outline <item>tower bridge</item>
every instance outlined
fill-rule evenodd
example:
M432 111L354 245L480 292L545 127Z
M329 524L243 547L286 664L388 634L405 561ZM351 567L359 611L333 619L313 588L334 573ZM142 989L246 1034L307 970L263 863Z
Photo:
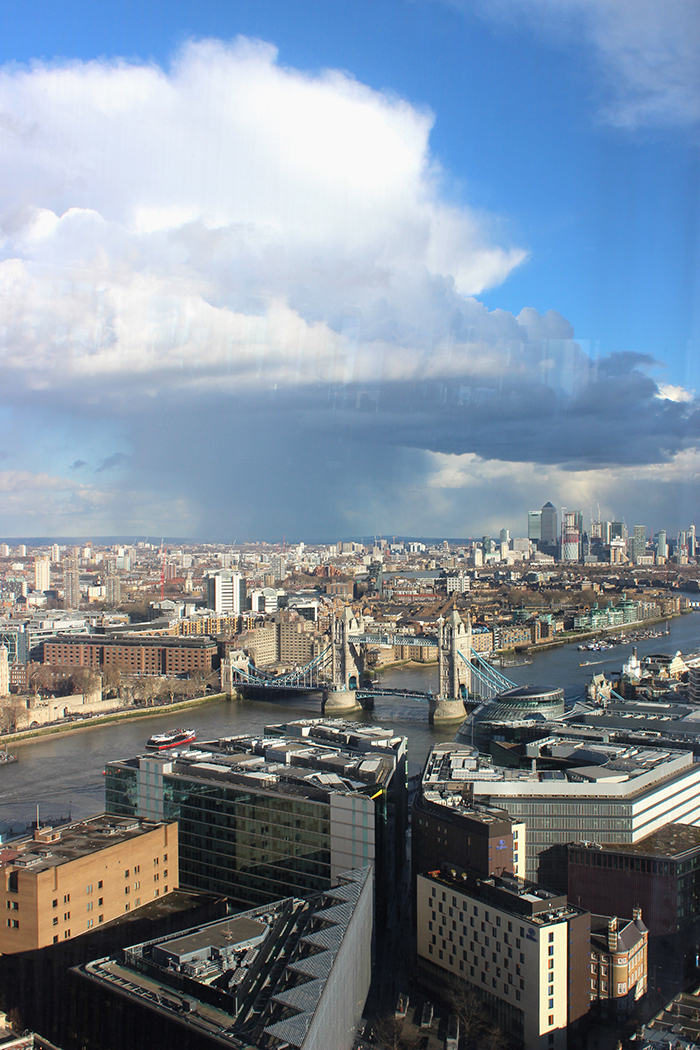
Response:
M332 616L330 644L308 664L280 676L273 676L255 667L245 654L228 655L222 663L222 689L229 694L275 691L296 692L323 691L323 713L334 714L369 706L374 695L386 695L428 701L430 722L441 723L462 721L466 714L465 701L471 699L488 699L515 684L496 671L473 649L470 619L466 624L454 609L447 619L439 618L437 637L402 634L366 629L362 616L356 616L350 607L346 607L340 617ZM367 646L393 647L397 645L437 649L439 686L437 694L410 690L395 690L363 687Z

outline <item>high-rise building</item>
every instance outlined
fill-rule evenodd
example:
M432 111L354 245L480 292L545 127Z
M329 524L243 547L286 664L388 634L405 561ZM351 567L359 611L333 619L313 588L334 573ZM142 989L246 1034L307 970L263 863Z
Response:
M34 564L35 584L35 590L43 592L49 590L50 586L50 569L51 563L48 556L40 556L35 558Z
M77 609L80 604L80 576L78 566L78 562L76 558L67 558L64 562L64 608L69 609Z
M568 1030L587 1014L590 1004L590 914L568 903L566 895L551 893L539 886L510 876L478 878L449 865L440 870L416 876L417 968L422 981L439 995L448 986L475 993L501 1029L510 1046L531 1050L566 1050Z
M547 502L541 509L541 540L542 544L550 547L556 546L558 542L558 517L556 509L551 502Z
M484 555L493 553L493 542L490 536L484 535L482 538L482 550Z
M118 605L121 601L121 582L119 577L115 575L109 575L106 579L106 601L108 605L113 606Z
M581 512L569 511L565 511L563 515L562 524L561 553L561 557L563 561L578 561L580 557L581 533L578 527L581 516Z
M509 530L506 528L500 530L500 544L508 546L510 542Z
M0 644L0 698L9 695L9 665L8 650L6 646Z
M695 525L694 524L689 526L687 533L687 537L688 557L695 557L698 549L697 545Z
M666 559L668 556L668 546L666 530L660 530L657 536L657 557Z
M263 740L237 736L206 744L206 762L200 752L142 756L106 765L106 811L120 816L156 820L178 819L180 848L180 886L222 894L243 905L260 905L290 894L325 889L342 871L373 865L378 911L384 912L403 871L407 822L406 739L378 726L363 726L325 719L307 719L281 726L267 726Z
M542 514L541 510L528 512L528 539L535 542L539 542L541 539L541 520Z
M60 562L61 552L61 547L57 544L53 544L51 550L51 561L55 563Z
M635 525L633 531L631 555L635 561L646 554L646 525Z
M206 578L208 607L218 613L225 612L231 612L238 615L245 609L246 583L241 574L228 569L224 569L210 574Z
M627 537L627 530L625 524L619 521L614 521L610 523L610 541L617 539L620 540L625 540Z

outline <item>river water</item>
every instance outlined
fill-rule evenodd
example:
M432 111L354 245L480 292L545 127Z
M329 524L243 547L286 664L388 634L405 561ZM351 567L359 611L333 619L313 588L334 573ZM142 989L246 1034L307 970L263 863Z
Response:
M132 757L143 752L145 742L151 734L175 727L171 723L193 725L200 741L233 734L260 733L266 725L320 714L318 701L283 700L272 703L241 701L217 701L174 716L156 715L13 745L20 762L0 768L0 830L34 819L39 804L42 823L71 815L76 820L104 810L104 768L107 761ZM517 685L563 686L568 700L580 695L592 672L617 670L632 651L631 642L600 653L579 652L575 644L533 654L531 664L501 668L501 673ZM434 743L452 739L457 727L444 728L429 726L427 703L399 698L377 698L374 711L348 716L354 721L390 726L409 738L410 772L418 772ZM700 614L694 613L669 621L670 635L637 643L639 657L656 652L682 652L685 656L700 649ZM382 682L389 687L437 691L437 665L420 667L399 667L382 672Z

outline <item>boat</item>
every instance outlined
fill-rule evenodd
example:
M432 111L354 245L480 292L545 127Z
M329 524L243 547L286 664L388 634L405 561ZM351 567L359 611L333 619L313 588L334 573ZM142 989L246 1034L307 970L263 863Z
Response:
M147 742L146 747L153 750L165 750L188 744L196 740L196 733L194 729L175 729L168 732L151 736Z
M0 751L0 766L12 764L18 762L18 755L11 754L6 751Z

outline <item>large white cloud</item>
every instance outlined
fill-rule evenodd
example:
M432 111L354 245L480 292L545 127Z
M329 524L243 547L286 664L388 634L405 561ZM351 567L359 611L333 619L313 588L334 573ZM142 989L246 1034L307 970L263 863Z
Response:
M312 532L369 525L371 515L387 516L382 487L391 475L393 530L404 531L421 513L450 513L450 489L432 483L433 470L423 451L521 464L666 463L698 439L699 416L692 395L653 382L653 359L631 354L596 361L575 341L572 326L557 312L487 310L474 296L506 278L527 252L494 239L488 219L446 198L429 143L432 114L333 71L314 76L281 67L271 46L242 40L229 45L211 41L187 45L169 70L114 61L0 69L0 404L17 406L0 433L5 477L0 516L34 532L103 531L268 535L272 515L280 533L305 535L322 482L325 522ZM245 477L263 478L275 500L239 498ZM16 419L25 419L32 440L16 441ZM48 479L43 502L30 478Z

